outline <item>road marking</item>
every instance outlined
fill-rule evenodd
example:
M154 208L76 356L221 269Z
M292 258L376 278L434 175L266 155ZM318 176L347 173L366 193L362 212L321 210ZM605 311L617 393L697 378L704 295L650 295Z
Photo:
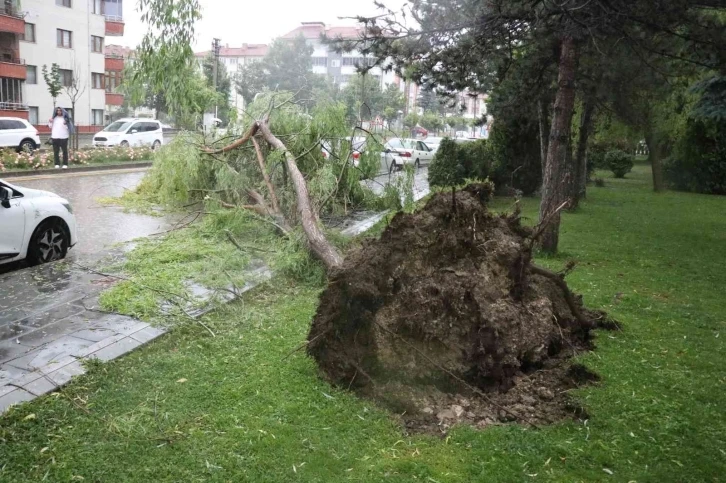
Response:
M15 184L15 181L26 181L48 179L57 179L70 177L91 176L131 173L136 172L147 171L150 167L141 167L137 168L106 170L86 171L74 173L72 172L65 172L62 174L35 175L9 178L7 178L11 184ZM0 174L0 178L2 178L1 173Z

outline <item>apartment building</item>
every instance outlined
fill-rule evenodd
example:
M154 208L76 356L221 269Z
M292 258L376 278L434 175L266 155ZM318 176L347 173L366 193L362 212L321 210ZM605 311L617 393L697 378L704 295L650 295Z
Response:
M265 44L251 44L243 43L241 47L232 47L228 44L220 48L219 56L221 64L225 66L228 74L232 80L233 83L230 95L230 101L232 106L240 113L244 108L244 99L238 93L234 84L235 73L244 66L254 62L260 61L268 52L269 46ZM200 68L206 58L212 54L212 50L195 53Z
M13 0L4 0L0 9L0 115L26 118L43 132L53 109L53 101L43 77L43 66L59 65L61 81L64 88L56 100L58 105L70 111L73 104L68 90L77 92L73 117L80 131L96 131L105 123L105 111L124 102L123 97L106 88L110 73L121 73L124 60L105 55L104 47L108 36L118 37L123 35L123 0L23 0L22 4Z
M322 22L302 22L300 26L280 38L292 40L300 36L304 37L307 44L313 48L313 73L328 75L337 84L343 87L357 74L359 66L372 65L376 62L372 57L366 57L356 51L341 53L336 52L322 42L322 35L331 38L356 39L361 36L361 27L355 26L329 26ZM380 65L371 68L368 74L379 82L382 88L393 83L400 84L400 81L393 72L386 72Z

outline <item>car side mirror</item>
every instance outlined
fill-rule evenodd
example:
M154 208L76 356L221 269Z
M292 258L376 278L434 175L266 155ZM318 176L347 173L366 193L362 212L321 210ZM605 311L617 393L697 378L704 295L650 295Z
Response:
M130 134L133 134L138 133L138 130L134 129L130 131Z
M0 187L0 204L5 208L10 208L10 201L9 201L12 194L10 190L8 188L4 187Z
M386 148L384 152L387 154L388 154L392 151L390 149Z

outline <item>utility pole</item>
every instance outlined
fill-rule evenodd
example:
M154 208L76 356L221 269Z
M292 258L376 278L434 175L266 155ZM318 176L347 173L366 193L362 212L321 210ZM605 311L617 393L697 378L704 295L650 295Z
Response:
M212 47L214 60L213 69L213 79L215 94L217 91L218 82L219 60L221 45L221 41L217 38L213 39ZM215 118L219 117L218 116L218 107L215 103Z

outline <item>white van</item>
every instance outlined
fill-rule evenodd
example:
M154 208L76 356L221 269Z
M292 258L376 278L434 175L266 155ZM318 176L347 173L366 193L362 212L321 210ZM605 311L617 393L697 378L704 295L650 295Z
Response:
M150 146L155 150L163 144L163 128L159 121L149 119L125 118L112 123L94 136L93 141L93 147L103 147L120 146L129 147Z

